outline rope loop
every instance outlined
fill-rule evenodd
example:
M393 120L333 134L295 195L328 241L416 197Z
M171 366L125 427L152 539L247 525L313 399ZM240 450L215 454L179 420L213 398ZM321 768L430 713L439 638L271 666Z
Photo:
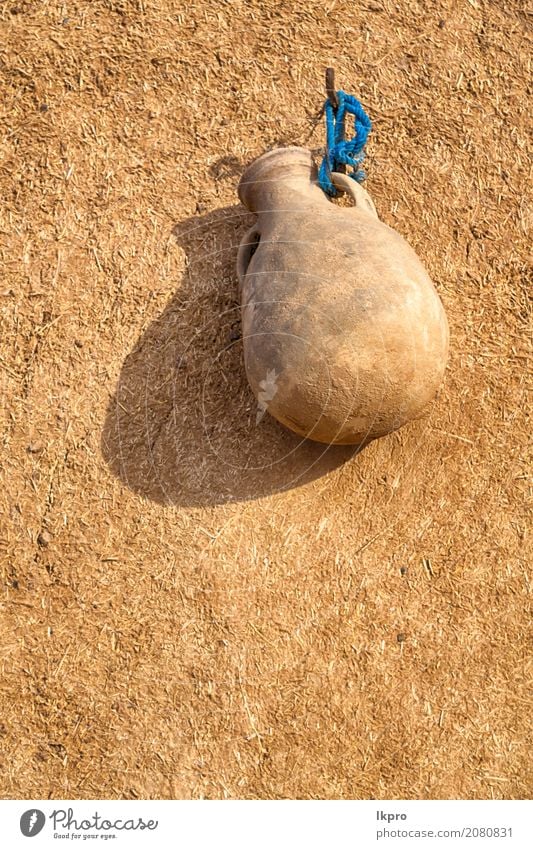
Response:
M359 168L365 157L364 149L372 126L370 119L364 110L360 102L353 96L337 90L338 107L336 111L329 99L325 101L324 108L326 119L326 152L319 170L319 184L325 193L332 197L337 196L337 191L331 180L331 173L338 170L339 165L349 166L354 169L348 176L361 183L366 177L366 173ZM347 114L354 115L354 137L348 140L344 139L345 125L345 118Z

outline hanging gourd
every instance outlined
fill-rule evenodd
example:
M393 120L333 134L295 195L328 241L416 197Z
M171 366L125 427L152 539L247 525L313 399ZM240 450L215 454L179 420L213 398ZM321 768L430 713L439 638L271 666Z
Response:
M363 150L371 125L359 101L341 91L332 92L325 104L327 131L327 151L319 172L309 151L299 147L279 148L262 155L245 170L238 188L239 199L258 219L240 243L237 264L241 298L244 357L247 377L260 406L297 434L324 443L361 444L386 434L421 416L435 395L443 379L448 354L448 324L442 303L422 263L403 237L379 219L370 195L361 187ZM355 115L355 136L349 141L343 140L346 113ZM353 201L353 207L341 207L330 200L339 192L346 192ZM353 169L350 174L342 173L347 165Z

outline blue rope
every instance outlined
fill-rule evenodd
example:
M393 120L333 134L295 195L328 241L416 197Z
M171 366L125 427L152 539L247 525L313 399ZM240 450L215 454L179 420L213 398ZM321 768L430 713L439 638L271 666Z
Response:
M348 175L358 182L362 182L366 177L366 173L358 168L366 156L363 151L372 127L370 119L364 110L360 102L353 96L339 89L337 96L339 103L336 112L328 98L324 104L326 119L326 152L319 170L319 184L325 193L335 198L337 193L330 176L332 171L337 171L340 164L351 166L355 170ZM347 140L342 139L342 132L346 114L354 115L354 138Z

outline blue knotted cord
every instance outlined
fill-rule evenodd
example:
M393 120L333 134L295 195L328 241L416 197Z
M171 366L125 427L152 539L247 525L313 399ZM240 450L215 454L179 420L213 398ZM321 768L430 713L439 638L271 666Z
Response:
M372 127L370 119L364 110L360 102L353 96L337 90L338 106L336 111L329 99L325 102L324 107L326 119L326 152L319 170L319 184L325 193L335 198L337 193L330 176L332 171L337 171L340 164L350 166L355 170L348 175L359 183L366 179L366 174L359 167L365 157L364 148ZM354 138L347 140L343 139L344 122L347 114L354 115Z

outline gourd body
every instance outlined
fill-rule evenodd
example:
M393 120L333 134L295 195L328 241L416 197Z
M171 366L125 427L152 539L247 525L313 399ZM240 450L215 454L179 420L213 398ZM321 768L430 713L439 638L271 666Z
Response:
M448 352L448 324L439 296L418 257L402 236L379 220L367 191L345 175L332 175L337 186L350 193L356 206L342 207L330 202L317 183L317 171L309 151L301 148L285 148L266 153L249 166L239 183L239 197L247 208L258 215L255 226L243 237L238 256L245 366L248 380L257 399L276 419L300 435L324 443L359 444L388 433L423 414L442 383Z

